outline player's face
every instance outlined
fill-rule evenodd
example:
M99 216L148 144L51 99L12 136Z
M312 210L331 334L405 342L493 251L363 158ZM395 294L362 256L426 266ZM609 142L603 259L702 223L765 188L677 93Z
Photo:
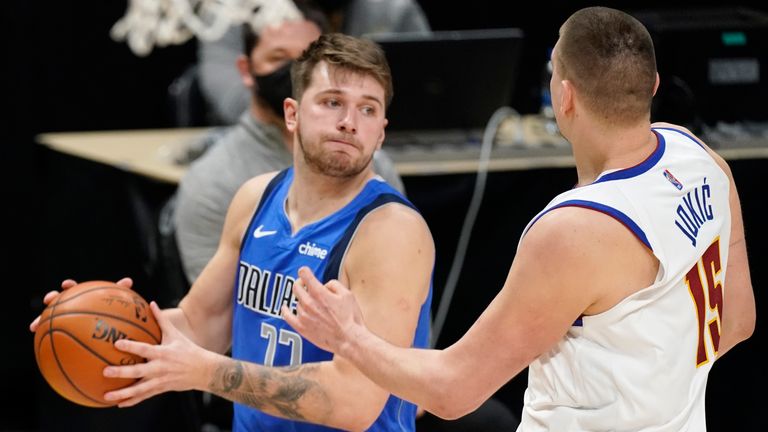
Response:
M385 116L385 90L373 77L331 67L322 62L315 67L312 76L311 83L306 89L300 102L297 117L298 144L304 160L311 169L336 177L353 177L369 167L374 153L380 147L384 137L384 129L387 123Z

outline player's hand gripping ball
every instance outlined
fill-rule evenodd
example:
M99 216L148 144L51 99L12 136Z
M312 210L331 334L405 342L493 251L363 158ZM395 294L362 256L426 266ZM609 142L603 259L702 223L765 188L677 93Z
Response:
M128 339L153 344L160 344L162 333L146 301L134 291L111 282L99 281L82 282L64 291L42 312L34 340L34 348L36 360L41 373L53 389L63 397L77 404L92 407L106 407L115 405L120 401L106 401L103 397L105 393L133 384L137 380L122 378L108 378L103 376L103 369L109 365L128 365L146 361L141 357L117 350L113 344L120 339Z

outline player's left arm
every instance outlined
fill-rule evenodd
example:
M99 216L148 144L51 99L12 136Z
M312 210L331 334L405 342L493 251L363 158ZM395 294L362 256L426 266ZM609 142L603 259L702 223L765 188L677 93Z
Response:
M420 310L426 299L430 288L435 256L434 244L428 226L419 213L408 207L394 203L383 206L368 214L359 225L343 263L339 279L347 286L357 300L368 328L380 338L396 346L408 347L412 345L419 318ZM389 393L369 379L346 359L336 355L330 365L332 373L320 378L327 381L323 386L332 397L334 411L339 411L340 416L348 416L358 421L341 428L367 428L379 415L389 397Z
M751 336L754 332L756 321L756 308L748 261L744 228L738 191L729 166L723 158L709 147L689 130L680 126L668 123L654 123L652 127L665 127L677 129L695 138L707 150L729 179L730 186L729 199L731 215L731 228L728 259L723 302L723 312L721 317L721 329L718 356L722 356L735 345Z
M719 155L708 149L717 163L727 175L730 183L730 191L729 196L731 215L731 229L725 285L723 292L723 310L721 318L721 331L718 352L718 356L722 356L738 343L748 338L753 334L756 323L756 307L748 260L745 235L739 196L731 171L728 165Z

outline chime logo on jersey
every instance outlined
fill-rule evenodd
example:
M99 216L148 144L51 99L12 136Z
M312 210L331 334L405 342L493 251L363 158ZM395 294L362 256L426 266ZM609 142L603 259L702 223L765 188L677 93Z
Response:
M665 169L663 174L667 180L679 190L682 190L683 186L682 184L669 170Z
M303 255L311 257L315 257L321 260L324 260L328 253L328 249L322 245L318 245L313 242L306 241L308 242L301 244L298 248L298 252Z

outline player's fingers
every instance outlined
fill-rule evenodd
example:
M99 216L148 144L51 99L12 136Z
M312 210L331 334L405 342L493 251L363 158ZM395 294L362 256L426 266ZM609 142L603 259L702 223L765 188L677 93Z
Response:
M158 345L152 345L142 342L134 341L126 339L120 339L114 343L114 347L121 351L134 354L149 359L153 359L157 357L157 351L160 346Z
M285 304L281 308L281 314L284 320L292 327L296 330L300 332L303 327L302 323L298 315L293 313Z
M148 371L146 362L141 364L121 366L108 366L103 369L103 376L110 378L141 378L145 376ZM125 397L120 397L112 400L118 400Z
M133 284L133 280L129 277L125 277L116 282L117 286L118 285L125 288L132 288Z
M47 293L46 294L43 299L44 304L48 305L49 304L61 293L58 291L51 291Z
M104 399L111 401L121 401L118 405L120 407L125 407L132 406L146 399L159 393L161 390L157 388L156 380L152 379L147 380L140 380L137 384L117 390L109 392L104 395Z
M176 329L172 322L164 315L159 307L155 301L150 301L150 308L163 334L168 334L176 331Z
M162 392L161 390L156 390L148 393L142 394L136 397L133 397L127 400L122 401L118 404L118 408L127 408L135 405Z
M307 287L305 281L300 277L298 277L295 281L293 287L294 291L300 289L306 291Z
M314 296L316 296L318 292L325 289L323 285L315 276L309 268L304 266L299 269L299 275L301 279L306 285L306 290Z
M298 289L294 289L293 292L298 302L298 306L306 306L312 303L313 300L309 292L304 289L300 288Z
M62 281L61 286L62 289L67 289L77 285L77 281L76 281L72 279L64 279L66 280Z
M35 318L30 325L29 328L31 332L36 332L37 328L38 328L41 317L39 316Z
M337 280L335 279L334 279L330 281L325 285L328 290L333 293L336 294L343 292L348 289L346 287Z

